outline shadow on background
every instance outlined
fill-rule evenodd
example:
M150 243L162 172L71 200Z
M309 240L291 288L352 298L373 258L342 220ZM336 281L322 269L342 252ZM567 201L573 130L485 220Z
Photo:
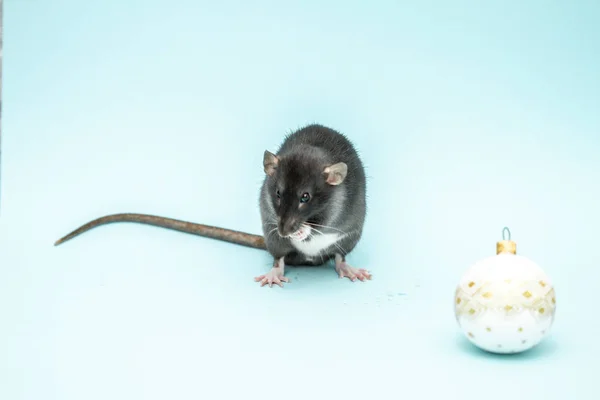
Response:
M461 333L456 336L456 344L462 352L471 356L479 358L483 358L492 360L494 359L503 362L517 361L538 360L544 358L549 358L555 354L558 349L557 343L551 335L536 346L525 352L512 354L497 354L485 351L470 343Z

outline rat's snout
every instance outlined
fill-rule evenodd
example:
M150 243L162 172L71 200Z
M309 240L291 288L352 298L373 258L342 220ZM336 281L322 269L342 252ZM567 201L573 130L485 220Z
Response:
M293 218L279 218L278 229L279 236L286 237L297 231L299 229L299 225L297 219L292 217Z

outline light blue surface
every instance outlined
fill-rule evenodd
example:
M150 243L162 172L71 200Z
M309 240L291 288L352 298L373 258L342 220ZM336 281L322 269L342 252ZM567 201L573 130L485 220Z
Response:
M598 240L600 180L600 9L597 1L398 2L256 2L148 1L5 1L0 252L0 400L289 398L520 399L600 399L597 381L600 352ZM260 288L252 278L268 270L271 261L264 252L150 227L124 224L101 227L55 249L52 242L77 226L103 214L127 211L150 213L260 233L257 199L264 149L276 150L284 133L310 122L324 123L347 134L359 147L369 174L369 213L363 241L348 260L373 272L374 281L354 284L337 278L332 267L289 269L292 283L283 288ZM504 226L509 226L522 254L538 262L557 285L558 315L551 336L535 350L516 357L491 357L473 349L460 335L452 311L453 290L461 275L474 261L492 254Z

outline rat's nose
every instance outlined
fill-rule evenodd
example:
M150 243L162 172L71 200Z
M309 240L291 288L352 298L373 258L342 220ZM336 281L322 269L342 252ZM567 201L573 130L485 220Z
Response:
M293 233L297 230L296 225L296 219L294 218L290 218L288 219L282 219L279 221L278 228L278 232L280 236L285 237L290 235Z

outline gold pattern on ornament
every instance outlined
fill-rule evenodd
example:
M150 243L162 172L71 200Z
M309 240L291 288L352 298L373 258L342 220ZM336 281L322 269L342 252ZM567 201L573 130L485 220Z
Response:
M546 283L543 281L539 281L540 286L545 287L546 287Z
M517 291L516 293L511 290L505 294L510 297L506 299L503 292L500 297L497 291L491 290L486 290L489 285L485 282L467 281L464 285L464 288L459 285L455 292L455 307L456 317L467 316L474 319L481 311L500 311L509 314L518 313L529 310L535 313L539 317L545 317L551 315L556 306L555 293L554 288L547 284L548 291L543 296L537 296L535 288L538 287L539 281L522 282L529 287L525 290L532 295L525 301L518 301L519 299L523 300L527 297L524 295L525 291ZM473 293L469 293L467 286L470 282L474 283ZM485 300L486 307L477 300ZM506 300L508 304L504 303Z
M519 327L518 330L519 332L523 332L523 328L521 327Z
M468 332L468 336L472 338L476 337L472 334L474 333Z
M486 292L482 294L482 297L487 299L492 297L492 293L490 292Z
M489 327L487 327L486 330L487 332L491 332L491 328Z
M532 294L528 291L526 291L522 294L525 298L529 298L528 299L532 297Z
M474 286L475 284L476 283L471 281L468 285L470 288Z

